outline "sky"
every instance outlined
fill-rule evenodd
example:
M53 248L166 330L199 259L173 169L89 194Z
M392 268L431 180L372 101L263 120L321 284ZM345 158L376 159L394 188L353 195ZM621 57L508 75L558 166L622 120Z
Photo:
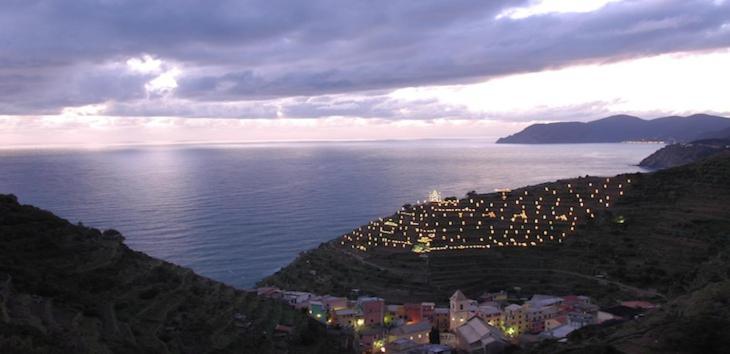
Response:
M730 116L727 84L730 80L730 0L484 0L414 1L382 0L363 1L197 0L2 0L0 15L0 147L299 140L353 140L469 137L495 139L537 122L587 121L615 114L631 114L646 118L703 113Z

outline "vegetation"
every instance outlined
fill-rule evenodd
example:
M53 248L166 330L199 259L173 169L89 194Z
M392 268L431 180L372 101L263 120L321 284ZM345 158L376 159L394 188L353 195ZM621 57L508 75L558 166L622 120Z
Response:
M678 166L698 161L714 155L730 151L730 135L724 139L710 139L695 141L688 144L674 144L666 146L642 160L639 165L643 167L654 169L660 169Z
M122 236L114 230L102 231L68 223L48 212L29 206L19 205L14 196L0 195L0 353L253 353L341 353L338 338L328 335L323 326L280 302L261 298L254 293L241 291L197 275L191 271L131 250L124 245ZM292 334L275 333L277 324L293 327Z

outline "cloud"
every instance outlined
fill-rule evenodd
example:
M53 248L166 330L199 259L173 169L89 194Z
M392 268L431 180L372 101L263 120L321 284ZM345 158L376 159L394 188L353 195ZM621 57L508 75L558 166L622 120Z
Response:
M525 6L509 8L496 15L496 19L508 18L513 19L522 19L534 16L556 13L579 13L590 12L598 10L612 2L622 1L620 0L536 0Z
M287 1L117 0L93 1L12 0L4 2L0 20L0 41L4 47L0 59L0 113L38 113L59 112L63 107L112 101L126 104L156 96L175 96L195 104L202 102L219 103L393 90L405 87L477 82L502 76L568 66L586 62L600 62L682 51L708 50L730 46L730 37L724 29L730 21L730 3L708 0L472 1L360 2L344 6L336 0Z

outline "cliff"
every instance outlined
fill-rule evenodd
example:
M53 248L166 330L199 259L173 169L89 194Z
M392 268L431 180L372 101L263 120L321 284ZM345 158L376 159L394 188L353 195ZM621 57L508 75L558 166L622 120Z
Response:
M626 115L619 115L585 123L581 122L565 122L541 124L534 124L515 134L496 140L500 144L545 144L568 143L610 143L630 141L642 141L687 142L713 136L713 133L726 129L730 129L730 119L722 117L700 114L687 117L672 116L648 120Z
M130 249L124 244L122 235L113 230L102 231L70 223L36 207L19 204L13 195L0 195L0 353L305 353L340 353L336 340L325 333L324 327L282 303L261 298L252 293L238 290L195 274L190 270L156 259ZM275 333L274 328L280 324L293 328L292 334Z
M647 157L640 162L639 166L651 169L660 169L678 166L698 161L721 153L730 151L730 139L711 139L697 141L687 144L673 144L666 146Z

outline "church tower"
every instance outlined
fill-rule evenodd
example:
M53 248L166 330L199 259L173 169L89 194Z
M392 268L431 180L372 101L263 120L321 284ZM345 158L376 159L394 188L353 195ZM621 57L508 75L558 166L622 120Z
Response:
M476 308L476 301L469 299L458 289L450 298L450 323L449 330L453 331L456 328L464 324L475 314Z

